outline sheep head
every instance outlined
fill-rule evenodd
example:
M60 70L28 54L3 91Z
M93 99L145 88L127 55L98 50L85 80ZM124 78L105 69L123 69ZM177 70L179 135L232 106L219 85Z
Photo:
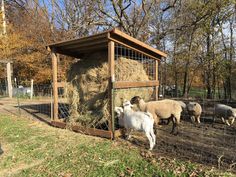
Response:
M133 104L139 104L139 102L141 99L142 98L138 96L134 96L131 100L130 103Z

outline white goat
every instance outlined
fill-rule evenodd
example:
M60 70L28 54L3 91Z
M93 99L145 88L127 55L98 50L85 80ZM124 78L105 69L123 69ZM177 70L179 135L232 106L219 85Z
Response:
M124 109L123 120L124 126L127 131L129 140L130 136L131 129L144 132L148 139L150 144L150 149L148 150L152 150L155 145L156 137L153 130L154 121L152 115L149 113L137 111L137 112L132 110L133 105L129 102L131 101L124 101L123 105ZM122 116L121 117L122 119Z

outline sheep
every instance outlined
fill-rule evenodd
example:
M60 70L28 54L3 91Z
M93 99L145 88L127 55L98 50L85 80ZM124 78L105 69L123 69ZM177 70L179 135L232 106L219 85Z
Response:
M133 111L132 108L133 105L129 102L131 101L124 101L123 104L124 109L123 114L124 112L123 119L124 126L128 133L127 139L129 139L131 130L132 129L139 131L143 131L147 137L149 141L150 145L150 149L148 150L152 150L155 145L156 137L153 130L154 121L152 116L149 112ZM122 118L121 116L120 118Z
M215 113L213 117L213 122L215 122L215 117L217 117L221 118L223 123L225 123L229 126L231 126L233 124L236 117L236 110L233 108L229 106L222 104L217 104L216 103L215 108L214 114ZM229 121L230 119L230 123Z
M187 110L192 122L195 123L193 122L200 124L200 117L202 112L202 108L200 104L196 102L189 102L187 105Z
M141 97L137 96L136 96L131 99L131 104L137 104L140 110L146 112L150 112L152 115L154 119L155 125L154 123L155 130L156 132L157 127L160 122L160 119L167 119L167 120L171 119L173 124L171 133L175 135L178 133L178 129L177 124L178 126L180 122L180 118L182 110L182 109L180 105L177 101L167 99L159 101L152 101L145 103L145 102Z

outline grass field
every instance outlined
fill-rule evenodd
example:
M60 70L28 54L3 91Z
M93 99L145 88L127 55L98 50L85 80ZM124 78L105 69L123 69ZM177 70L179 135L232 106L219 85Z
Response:
M234 176L232 174L221 172L211 168L202 167L201 165L171 159L157 155L153 156L152 153L133 145L128 142L123 140L113 141L84 135L72 132L68 130L57 129L46 125L42 123L27 119L1 115L0 118L0 136L1 148L3 152L0 156L0 176L15 176L19 177L24 176L60 176L64 177L79 176L129 176L160 176L164 177L181 176Z

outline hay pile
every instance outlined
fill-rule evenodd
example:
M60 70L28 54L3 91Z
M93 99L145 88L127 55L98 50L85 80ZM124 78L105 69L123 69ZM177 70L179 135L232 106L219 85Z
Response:
M68 81L69 83L66 88L66 95L69 99L70 111L70 121L76 121L83 125L91 127L95 127L99 124L106 122L109 116L108 101L108 70L107 55L104 53L94 53L94 54L86 56L81 60L74 64L70 69L68 73ZM123 58L119 58L115 63L115 76L117 81L149 81L148 76L145 71L142 64L137 61L129 59ZM152 97L153 89L120 89L115 92L115 106L120 106L123 99L131 99L133 96L138 95L148 100Z

